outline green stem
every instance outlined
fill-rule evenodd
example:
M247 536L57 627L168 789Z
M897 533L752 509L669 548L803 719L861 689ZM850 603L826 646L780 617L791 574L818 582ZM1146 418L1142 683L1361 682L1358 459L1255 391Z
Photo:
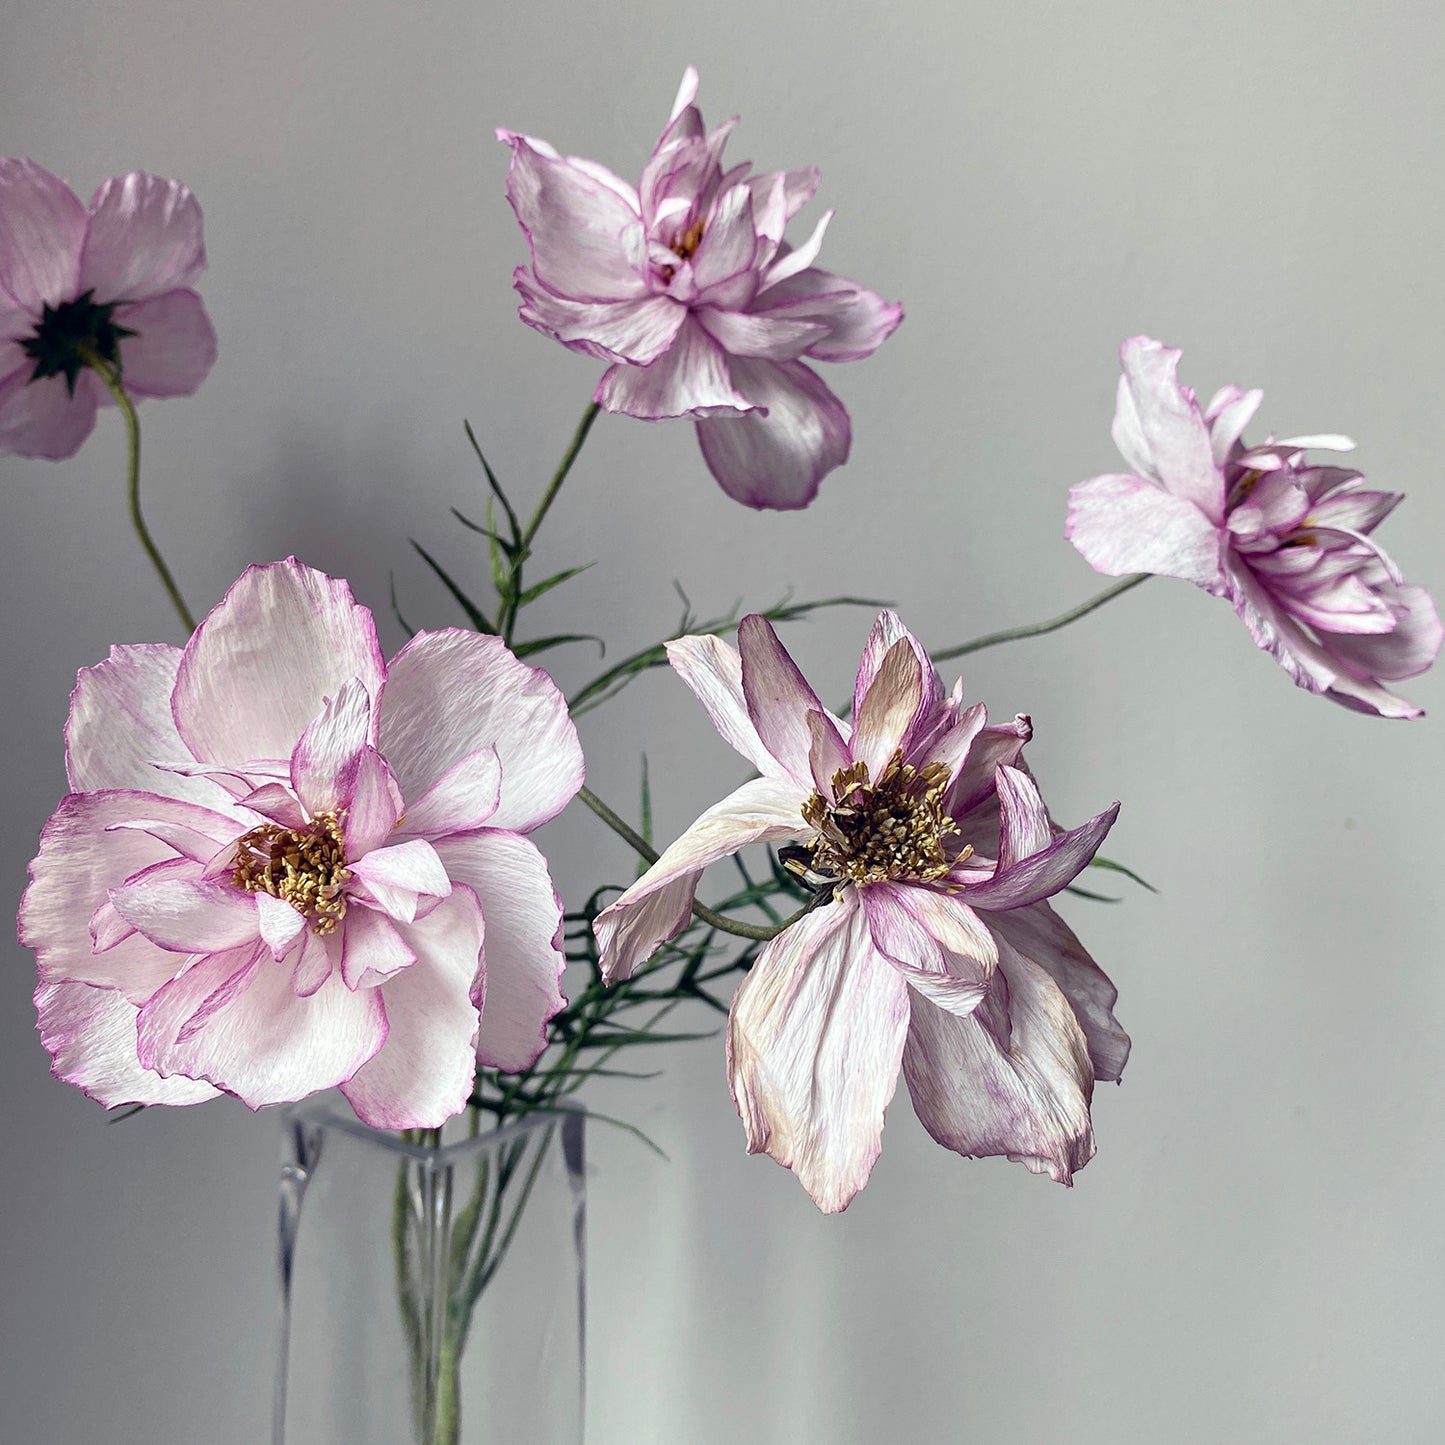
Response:
M958 658L1000 644L1045 634L1059 629L1081 618L1145 581L1152 574L1141 573L1129 576L1074 608L1048 621L998 631L942 651L936 651L931 654L935 663Z
M692 906L693 915L719 931L756 941L769 941L802 918L813 907L811 902L775 926L754 925L731 919L695 901ZM649 863L656 863L660 856L650 844L594 793L584 785L576 796Z
M89 364L101 377L117 404L125 421L128 441L128 486L129 506L132 524L164 587L188 635L195 631L196 624L170 571L148 529L141 510L139 490L140 466L140 431L138 418L133 404L123 386L118 368L109 365L97 355L89 358Z

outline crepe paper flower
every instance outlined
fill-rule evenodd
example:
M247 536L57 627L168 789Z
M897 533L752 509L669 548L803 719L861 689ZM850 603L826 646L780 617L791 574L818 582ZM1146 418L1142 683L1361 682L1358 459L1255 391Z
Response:
M114 400L93 365L96 360L120 369L130 398L185 396L195 391L216 360L216 337L193 285L205 265L201 210L190 190L179 182L137 172L105 180L85 207L64 181L29 160L0 157L0 452L58 460L72 456L92 431L98 407Z
M466 1104L478 1064L514 1071L530 1065L544 1048L546 1022L561 1006L561 909L542 854L524 835L558 813L582 785L583 760L564 700L546 673L518 662L498 638L454 630L419 634L385 665L370 611L356 604L346 584L290 560L247 570L181 649L158 645L113 647L109 660L80 672L67 723L68 794L44 830L20 913L21 942L37 951L39 1027L55 1073L103 1103L186 1103L226 1091L256 1109L339 1085L363 1121L384 1128L436 1127Z
M1193 392L1175 379L1181 353L1146 337L1125 341L1113 437L1133 473L1098 476L1071 488L1066 535L1096 570L1113 575L1140 572L1181 577L1231 602L1259 647L1271 653L1298 685L1356 710L1394 719L1420 716L1422 711L1382 685L1425 672L1440 650L1443 626L1426 589L1405 583L1396 565L1370 534L1404 497L1398 493L1365 490L1360 472L1306 460L1308 449L1347 451L1355 443L1338 435L1300 436L1246 447L1240 438L1263 394L1226 385L1201 413Z
M727 494L755 508L797 509L812 501L823 476L847 460L851 431L847 411L803 358L840 363L869 356L902 320L902 308L849 280L814 267L831 211L824 215L808 240L796 249L783 239L786 226L814 195L820 178L813 168L750 175L748 162L723 170L722 153L736 117L708 134L697 106L698 72L687 68L669 120L635 188L593 161L563 157L546 142L501 129L497 136L513 148L506 192L527 237L532 264L514 272L523 321L577 351L609 363L594 396L605 409L649 420L692 416L706 463Z
M1087 865L1117 815L1117 804L1070 832L1054 827L1020 755L1031 731L1027 717L990 727L982 704L964 707L961 682L946 696L926 653L893 612L883 612L871 632L857 675L852 728L824 708L762 616L742 620L737 651L713 636L690 636L669 644L670 663L701 701L720 734L762 774L708 810L595 922L605 977L620 980L687 924L701 870L749 843L783 844L782 862L816 889L814 907L765 946L733 997L728 1030L727 1069L751 1153L764 1151L795 1172L821 1210L841 1211L865 1183L879 1152L884 1115L901 1067L921 1123L937 1141L963 1155L1006 1155L1065 1184L1094 1153L1089 1107L1095 1078L1118 1080L1130 1045L1111 1012L1117 991L1046 902Z

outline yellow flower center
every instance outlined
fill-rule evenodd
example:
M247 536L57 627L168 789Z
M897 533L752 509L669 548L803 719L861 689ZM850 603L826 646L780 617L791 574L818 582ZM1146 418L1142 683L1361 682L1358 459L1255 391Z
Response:
M705 227L705 220L700 217L679 237L674 241L670 249L682 260L689 260L699 246Z
M249 892L265 892L285 902L308 919L314 932L321 935L332 933L346 913L346 900L341 890L350 873L346 866L343 831L337 813L325 812L317 815L308 829L291 829L267 822L251 830L239 839L232 874L233 884Z

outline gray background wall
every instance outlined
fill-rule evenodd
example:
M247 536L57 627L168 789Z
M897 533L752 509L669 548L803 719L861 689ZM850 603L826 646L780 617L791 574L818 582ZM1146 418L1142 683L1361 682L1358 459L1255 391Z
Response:
M191 599L207 606L247 563L296 551L385 612L389 570L417 621L454 620L404 538L416 535L458 570L478 563L447 509L479 495L459 423L471 416L501 472L527 495L559 452L598 371L517 323L508 279L524 248L502 194L501 123L637 174L687 61L700 65L707 117L744 116L731 153L768 167L817 163L836 218L822 260L906 302L908 322L873 361L828 372L856 422L854 457L803 515L755 515L726 500L706 475L688 428L603 419L544 542L548 560L601 562L537 613L541 626L583 612L621 651L673 624L675 576L705 610L848 590L892 598L933 645L1062 610L1096 586L1061 534L1066 485L1117 465L1108 434L1119 338L1143 330L1185 347L1189 381L1264 386L1266 427L1354 433L1368 475L1412 494L1384 536L1411 577L1445 588L1440 242L1444 13L1430 3L817 3L563 5L10 0L0 58L0 146L91 185L137 165L188 180L204 203L211 261L204 288L222 359L196 399L145 408L149 513ZM1111 852L1143 869L1162 893L1068 912L1118 984L1136 1050L1124 1084L1096 1100L1100 1155L1068 1193L1000 1161L964 1162L930 1144L900 1097L873 1182L844 1217L822 1219L784 1170L745 1158L716 1043L675 1051L662 1081L594 1096L642 1121L673 1155L667 1166L607 1132L594 1147L590 1438L600 1445L757 1442L1427 1442L1441 1438L1442 1372L1441 850L1443 673L1409 685L1433 719L1385 725L1296 692L1220 602L1160 581L1069 632L971 662L970 694L1036 718L1035 764L1057 816L1071 823L1122 796ZM79 1093L52 1081L32 1026L30 957L9 944L0 986L0 1060L5 1118L0 1439L66 1445L256 1445L269 1421L275 1120L225 1100L112 1125ZM61 729L74 672L116 641L171 638L173 622L124 525L121 436L113 415L73 463L0 462L4 896L17 898L37 831L63 788ZM681 827L740 773L680 685L659 674L583 725L594 787L627 801L647 747L663 833ZM579 810L544 837L568 897L627 864L621 847ZM836 693L847 680L866 619L841 613L789 634L804 668ZM591 674L591 658L567 654L555 668L565 686Z

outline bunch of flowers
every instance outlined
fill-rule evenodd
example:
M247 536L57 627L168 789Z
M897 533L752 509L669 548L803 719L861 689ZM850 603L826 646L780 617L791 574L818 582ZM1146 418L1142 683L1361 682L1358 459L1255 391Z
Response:
M1307 453L1350 446L1341 436L1242 442L1260 395L1227 386L1203 410L1175 377L1179 354L1145 337L1126 341L1114 436L1131 470L1074 486L1067 533L1091 565L1125 580L1061 618L929 654L891 609L868 632L848 707L832 712L801 674L772 628L825 602L685 625L565 698L533 658L569 639L519 637L524 608L576 569L525 582L538 533L601 410L651 420L693 417L705 463L727 494L755 508L803 508L849 452L849 414L810 364L868 357L902 321L901 307L815 265L830 212L799 245L784 235L820 183L811 168L758 174L721 158L734 122L706 130L691 69L637 185L510 130L507 188L531 257L515 274L522 321L606 366L559 470L525 523L488 467L493 601L477 602L433 562L472 628L418 632L387 664L372 616L343 583L291 559L249 569L196 626L140 515L137 400L192 392L215 359L215 337L193 285L204 263L199 206L182 184L139 173L106 181L86 208L62 181L28 161L0 160L0 449L34 457L71 456L112 401L129 426L132 516L189 637L182 646L126 645L78 675L64 744L70 789L42 834L19 924L39 963L38 1021L55 1073L107 1106L194 1103L224 1092L257 1109L334 1087L376 1128L434 1130L460 1111L564 1110L598 1058L657 1035L641 1009L699 999L727 1012L725 1068L748 1146L789 1167L823 1211L843 1210L870 1176L900 1071L925 1130L960 1156L1003 1155L1066 1185L1093 1155L1092 1086L1121 1076L1129 1051L1109 979L1052 905L1097 858L1119 804L1072 828L1054 822L1025 759L1029 717L996 723L934 664L1069 622L1154 573L1182 577L1227 600L1300 686L1385 718L1419 713L1386 687L1431 665L1443 632L1429 593L1405 581L1372 532L1401 499ZM660 665L670 665L753 773L662 851L587 788L574 719ZM648 865L638 880L565 911L531 833L577 798L628 841ZM749 847L765 860L731 896L706 905L695 896L707 866Z

